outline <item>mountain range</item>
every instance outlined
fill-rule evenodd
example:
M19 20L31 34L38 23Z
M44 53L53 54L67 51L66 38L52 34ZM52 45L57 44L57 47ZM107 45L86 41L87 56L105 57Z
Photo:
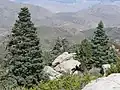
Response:
M12 0L12 1L24 3L36 5L41 6L48 9L49 10L55 13L56 12L75 12L80 10L83 9L90 7L94 5L98 4L102 3L100 4L104 4L119 5L120 7L120 1L118 0Z
M9 35L13 25L14 25L15 21L17 18L18 13L20 10L20 8L25 6L28 7L31 13L32 20L36 27L37 27L38 33L38 37L39 37L41 41L42 47L48 50L53 46L54 42L54 41L58 36L65 37L72 43L80 43L80 41L87 37L87 38L91 38L89 37L93 36L94 28L96 27L100 20L101 20L104 22L106 29L107 35L113 40L119 43L120 41L120 6L115 4L107 4L103 3L95 4L88 8L84 8L77 11L65 12L67 11L62 12L58 12L56 13L48 9L44 6L44 7L30 3L30 4L24 2L24 5L22 2L18 1L1 0L0 3L0 58L4 56L4 49L5 45L3 45L4 43L7 39L7 35ZM55 2L55 1L56 0L47 0L50 2L54 2L55 5L58 5L55 3L60 3L60 5L71 5L79 3L79 0L76 0L76 2L72 2L75 0L71 0L71 2L62 2L62 0L58 0ZM30 0L28 1L32 1L34 0ZM43 1L38 0L41 2ZM48 1L46 0L45 0L46 2ZM97 0L95 1L98 2ZM91 2L93 1L88 1Z
M20 8L26 6L30 9L32 20L35 24L36 27L38 27L38 31L39 37L40 37L43 44L47 46L52 42L52 40L59 36L66 37L70 40L76 42L80 42L80 40L83 40L86 36L86 32L87 32L87 36L89 36L87 31L89 31L90 33L89 29L94 28L95 28L101 19L104 22L105 26L106 27L114 28L115 27L120 27L120 8L118 5L114 5L108 4L110 5L102 4L98 4L94 5L89 8L85 8L81 10L74 12L64 12L54 13L47 9L46 8L35 5L29 4L25 4L11 1L7 0L2 0L0 3L0 41L4 41L4 37L10 33L11 29L11 28L15 22L15 21L17 18L17 14L20 10ZM117 32L119 32L119 29L112 31L112 33ZM117 35L116 38L118 35L117 33ZM119 37L118 39L120 39ZM111 30L110 31L111 33Z

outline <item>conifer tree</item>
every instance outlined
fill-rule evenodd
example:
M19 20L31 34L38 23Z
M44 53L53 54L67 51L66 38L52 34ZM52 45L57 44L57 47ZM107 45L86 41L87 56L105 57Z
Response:
M63 38L61 42L62 42L63 52L67 52L69 48L69 41L65 38Z
M44 62L46 66L52 66L52 63L54 59L54 57L51 53L50 51L45 51L44 50L43 55L42 57Z
M69 53L74 53L80 48L80 44L76 44L76 43L72 45L71 45L68 50Z
M52 50L51 51L52 56L53 54L53 59L54 59L61 54L65 52L68 52L69 46L69 41L65 38L58 37L55 42L55 44Z
M22 85L31 87L34 84L38 84L39 81L41 81L42 70L44 65L43 66L43 62L41 58L42 54L42 50L40 48L39 38L37 36L37 32L35 27L31 20L31 15L27 7L23 7L25 8L21 8L21 10L18 16L18 21L17 19L12 29L12 31L9 42L7 46L8 52L8 64L9 70L8 75L16 80L18 85Z
M92 57L92 48L90 42L86 39L84 39L81 43L79 47L78 48L77 50L76 48L76 57L75 57L77 61L78 59L81 63L82 67L85 71L90 69L91 65L90 60Z
M91 63L94 64L95 67L100 67L104 64L108 64L116 62L116 55L113 49L111 48L110 47L109 43L109 39L104 30L104 26L102 21L99 22L101 23L99 23L97 28L95 29L97 29L94 33L94 35L91 41L92 42L93 56L93 61L92 59Z
M62 38L58 37L55 42L55 44L51 52L52 54L56 56L61 54L62 52L61 48L62 50L62 44L61 39Z

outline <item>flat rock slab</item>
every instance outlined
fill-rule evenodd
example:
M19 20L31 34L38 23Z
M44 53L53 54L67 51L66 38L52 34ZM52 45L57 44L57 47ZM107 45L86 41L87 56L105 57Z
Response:
M84 87L82 90L120 90L120 73L115 73L117 74L112 74L107 77L103 77L93 81Z

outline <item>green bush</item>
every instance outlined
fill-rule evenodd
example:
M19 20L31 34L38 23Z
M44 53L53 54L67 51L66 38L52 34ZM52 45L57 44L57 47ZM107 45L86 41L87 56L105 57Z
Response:
M54 58L52 54L48 51L44 51L42 57L43 60L46 66L51 66L52 65L53 59Z
M117 68L118 69L116 65L112 64L111 63L111 67L107 72L107 76L113 73L117 73L118 72Z
M35 87L35 88L29 90L80 90L87 84L92 80L96 79L97 78L99 77L91 76L87 74L88 75L83 76L83 77L76 75L69 75L63 76L60 78L59 79L51 80L47 82L41 82L40 85Z
M111 68L107 71L107 75L109 75L113 73L120 73L120 60L118 60L116 64L111 64Z

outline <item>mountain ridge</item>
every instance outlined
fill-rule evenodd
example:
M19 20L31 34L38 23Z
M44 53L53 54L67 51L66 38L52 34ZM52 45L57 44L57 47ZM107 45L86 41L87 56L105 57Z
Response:
M55 13L58 12L75 12L83 9L88 8L94 5L99 4L103 4L116 5L120 6L120 1L116 0L33 0L35 1L31 0L12 0L12 1L25 3L30 4L41 6Z
M43 47L47 47L48 51L50 49L50 45L53 44L53 40L57 38L58 36L65 37L70 41L74 43L80 43L80 41L84 39L87 36L91 36L91 31L93 34L93 30L88 30L96 27L100 20L102 20L104 23L106 28L109 27L114 27L119 28L120 26L120 7L116 5L105 5L103 4L99 5L99 4L87 9L84 9L77 12L69 12L53 13L50 11L44 8L37 6L26 4L11 2L7 0L6 0L2 2L0 2L0 42L0 50L1 50L0 54L4 52L3 47L6 45L2 45L2 41L3 42L6 40L6 36L10 34L11 30L11 28L15 22L15 21L17 18L17 13L19 12L20 8L26 6L30 9L32 20L35 25L37 28L38 36L40 39ZM119 34L116 33L120 33L120 29L115 29L115 28L113 29L108 29L109 33L107 33L111 39L116 40L120 39Z
M101 19L103 21L106 27L120 27L120 18L119 20L120 14L120 7L116 5L105 5L103 4L99 5L95 5L92 7L88 9L84 9L77 12L67 12L57 13L53 13L46 9L41 7L27 4L17 3L6 0L2 2L0 2L0 22L1 20L0 29L1 33L6 32L10 33L11 25L12 27L14 23L17 18L17 14L19 11L21 7L26 6L30 9L31 14L33 23L35 23L35 26L38 27L45 27L44 29L47 27L49 27L49 31L47 32L53 32L56 28L56 32L59 33L57 30L61 30L62 33L60 35L64 34L65 32L68 37L68 33L69 34L73 36L82 35L82 37L84 37L83 33L80 31L84 31L93 28L95 28ZM4 28L6 29L3 29ZM48 28L47 29L48 31Z
M0 4L0 18L1 24L2 22L4 27L7 26L12 26L15 20L16 18L17 20L17 14L20 10L20 8L25 6L29 8L31 13L33 13L31 15L34 21L37 20L45 18L52 15L52 14L53 13L48 10L42 7L38 6L31 5L29 4L25 4L13 2L6 0L5 1L1 1Z

